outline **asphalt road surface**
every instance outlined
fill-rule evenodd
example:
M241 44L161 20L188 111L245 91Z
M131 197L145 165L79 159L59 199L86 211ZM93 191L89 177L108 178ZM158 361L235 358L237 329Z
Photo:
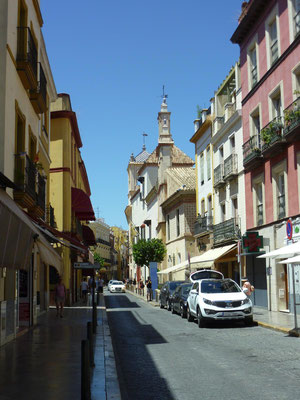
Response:
M114 348L122 396L122 400L196 400L237 399L241 400L256 399L271 400L300 399L300 338L289 337L284 334L257 326L245 328L243 323L215 323L201 330L195 322L190 323L178 315L173 315L165 309L154 307L130 294L110 294L106 292L105 297L108 317Z

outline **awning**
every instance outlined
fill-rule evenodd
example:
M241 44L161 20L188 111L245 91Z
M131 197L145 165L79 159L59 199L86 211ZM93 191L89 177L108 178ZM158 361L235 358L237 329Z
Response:
M59 274L60 275L62 275L63 271L62 263L62 259L58 253L52 247L52 246L39 239L37 241L38 248L41 258L44 263L52 266L55 267Z
M300 256L294 256L296 257L289 258L279 262L279 264L300 264Z
M300 242L296 242L291 244L272 251L261 255L256 258L285 258L289 256L298 255L300 255Z
M158 272L156 273L159 274L165 274L173 272L183 268L188 265L188 260L187 260L183 262L174 266L172 266Z
M44 253L43 261L48 264L55 259L55 263L57 266L61 262L61 258L55 251L47 240L40 231L40 230L36 228L30 219L4 190L0 190L0 259L0 267L4 267L18 269L29 269L30 264L29 260L33 249L34 239L39 244L45 248ZM48 259L45 255L47 250L50 258Z
M194 257L190 259L190 264L200 263L201 264L201 268L204 263L211 263L210 267L215 261L223 256L230 251L237 247L237 243L229 245L220 247L212 249L209 250L202 254L202 255Z
M96 245L96 241L94 232L93 231L89 226L83 225L82 224L82 229L83 239L84 243L88 246L91 246Z
M83 190L76 188L72 187L71 189L72 203L72 208L75 212L75 216L80 220L95 220L95 217L93 208L89 197Z

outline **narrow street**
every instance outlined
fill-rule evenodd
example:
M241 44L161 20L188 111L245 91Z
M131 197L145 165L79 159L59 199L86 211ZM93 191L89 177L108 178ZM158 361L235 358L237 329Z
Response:
M284 334L257 326L247 328L241 323L220 323L211 325L203 329L199 329L196 323L189 323L178 315L173 315L166 310L150 305L130 294L110 294L106 292L105 299L123 399L164 399L168 400L215 399L286 399L299 398L299 380L300 368L299 339L286 336Z

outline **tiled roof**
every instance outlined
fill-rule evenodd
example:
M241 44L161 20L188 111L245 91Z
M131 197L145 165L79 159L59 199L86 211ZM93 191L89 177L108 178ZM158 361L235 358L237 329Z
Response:
M176 146L174 144L172 147L172 164L185 164L194 165L195 162L181 150ZM158 163L158 146L151 154L146 161L147 163L156 164Z
M167 174L173 178L177 181L178 181L179 186L181 186L183 190L195 190L196 188L196 175L195 168L189 167L179 167L177 168L169 168L166 170Z
M142 152L138 154L135 158L135 162L145 162L148 158L150 156L150 152L149 154L146 150L143 150Z

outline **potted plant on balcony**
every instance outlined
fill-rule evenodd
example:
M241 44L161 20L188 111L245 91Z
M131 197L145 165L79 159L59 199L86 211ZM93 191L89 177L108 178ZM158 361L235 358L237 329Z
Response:
M298 97L298 98L293 104L291 108L287 110L285 110L284 115L285 127L285 131L288 131L294 128L294 126L298 124L300 120L300 97ZM294 93L296 94L300 94L300 92L296 91Z
M266 127L261 130L260 134L262 139L264 143L264 145L270 145L274 140L275 138L275 142L280 136L281 138L281 131L283 127L283 123L279 120L275 120L271 122Z

